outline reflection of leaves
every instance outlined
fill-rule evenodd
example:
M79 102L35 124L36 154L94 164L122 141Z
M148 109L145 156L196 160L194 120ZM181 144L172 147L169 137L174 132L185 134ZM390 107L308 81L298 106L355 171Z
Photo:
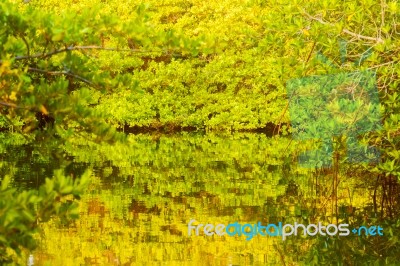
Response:
M37 231L38 221L47 221L55 215L63 221L70 219L76 219L79 215L79 210L75 200L79 198L86 188L89 180L90 172L83 175L81 179L72 180L62 175L60 171L56 171L54 179L46 179L46 183L40 187L38 191L30 190L21 192L9 187L10 177L6 176L2 181L0 193L0 262L5 262L10 261L13 255L9 253L9 249L13 249L20 256L23 249L31 249L35 247L36 243L32 235Z
M68 243L80 243L85 245L79 251L73 248L65 249L72 261L95 259L96 255L104 251L120 254L119 261L129 261L131 254L137 254L136 261L155 261L154 257L146 259L139 254L156 251L163 256L174 256L186 248L181 240L187 237L187 226L182 222L194 217L203 223L212 219L221 222L228 223L235 219L247 222L256 221L265 217L262 207L266 197L274 198L285 191L285 186L276 186L281 176L281 167L287 155L283 151L291 152L294 147L287 147L290 140L285 138L278 143L263 135L247 134L237 134L228 136L190 134L157 137L141 135L129 137L129 144L99 145L86 142L77 138L66 146L67 153L75 155L76 162L89 161L96 165L96 173L104 174L103 170L118 166L118 174L114 171L100 183L93 182L90 191L82 197L81 219L68 227L72 233L58 241L50 241L58 238L62 233L52 222L41 225L50 233L42 238L47 240L39 251L53 256L52 262L66 259L55 252ZM239 239L221 239L217 238L212 246L221 248L227 253L234 245L241 249L245 243ZM169 242L163 244L164 248L157 246L162 241ZM107 258L100 258L97 260L107 263ZM202 241L201 238L193 238L189 241ZM248 177L252 182L244 182ZM253 170L243 169L251 166ZM194 254L193 260L198 260ZM145 222L149 218L151 223ZM136 241L135 245L130 244Z

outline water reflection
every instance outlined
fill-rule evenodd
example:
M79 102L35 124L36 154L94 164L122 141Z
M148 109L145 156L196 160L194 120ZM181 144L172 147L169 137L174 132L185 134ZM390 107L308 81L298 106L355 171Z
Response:
M55 220L41 225L44 234L38 236L40 247L34 253L36 265L138 265L142 264L195 265L266 265L295 263L297 255L307 252L311 244L306 240L296 254L285 254L279 238L257 236L247 242L244 236L188 236L187 225L190 219L212 224L237 222L244 223L255 223L260 221L266 223L298 221L306 223L323 215L329 218L332 213L328 204L320 205L324 179L318 180L320 187L316 187L316 174L308 170L295 167L295 161L290 155L294 153L295 146L288 148L289 138L269 138L261 134L240 134L223 136L192 134L168 136L154 136L142 135L132 136L128 144L96 145L83 140L75 140L56 147L62 150L61 155L50 152L42 156L42 164L35 163L30 178L26 170L21 176L29 185L39 175L62 166L67 174L77 176L87 167L92 168L94 175L89 191L82 197L80 219L68 225L61 225ZM32 165L17 162L18 169ZM348 204L348 198L343 197L342 204Z

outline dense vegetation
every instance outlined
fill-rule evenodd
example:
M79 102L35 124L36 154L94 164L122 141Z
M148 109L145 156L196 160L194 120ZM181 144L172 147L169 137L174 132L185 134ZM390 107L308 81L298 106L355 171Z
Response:
M296 167L296 159L302 149L319 144L317 140L304 143L288 140L285 135L292 134L286 89L288 80L309 76L368 71L375 71L383 126L379 131L366 132L360 137L361 141L380 150L381 162L350 164L346 152L346 138L339 136L332 139L336 156L332 169L311 171L313 177L334 181L326 193L306 197L301 192L279 191L304 203L303 209L310 209L301 217L307 221L321 217L311 210L320 210L326 196L332 203L332 208L323 214L340 216L340 208L352 208L357 205L358 210L339 219L355 223L385 223L390 234L378 239L319 239L306 245L309 249L300 251L297 247L302 240L296 239L282 247L287 254L296 250L300 260L319 264L333 262L356 265L359 258L366 262L393 263L400 260L397 251L400 210L398 178L400 174L400 107L398 54L400 45L399 4L395 1L354 0L350 1L294 1L284 0L214 1L204 2L196 0L168 1L83 1L35 0L27 1L8 0L0 2L0 121L2 169L0 199L0 261L19 261L17 254L33 248L33 234L40 223L53 219L73 218L77 212L77 201L89 179L95 175L84 171L108 162L101 175L107 177L118 167L121 178L130 179L124 169L135 167L141 177L152 164L160 173L172 166L182 170L177 176L191 175L190 168L195 161L185 157L192 150L184 151L176 161L162 153L165 161L146 153L134 153L131 149L146 150L141 144L160 146L160 134L182 131L224 132L245 131L262 132L277 136L273 145L257 147L271 154L285 155L286 159L250 158L255 152L223 155L230 147L221 147L212 155L231 159L207 164L202 169L224 168L220 180L244 171L240 178L265 180L269 164L283 167L285 174L294 178L296 173L304 173ZM357 184L370 193L359 194L360 203L341 201L346 182ZM141 133L152 130L154 137L132 138L123 133ZM39 190L29 190L20 184L31 183L33 175ZM193 145L204 149L218 137L212 136L209 140ZM45 167L51 160L60 168L54 172ZM161 174L147 177L168 183ZM158 199L154 196L147 206L153 206ZM128 194L139 198L140 194L124 191ZM9 155L12 150L20 151L18 155ZM275 202L284 202L274 195ZM192 154L193 159L203 155ZM168 144L166 150L174 151ZM154 165L156 161L166 166ZM252 205L263 205L257 201Z

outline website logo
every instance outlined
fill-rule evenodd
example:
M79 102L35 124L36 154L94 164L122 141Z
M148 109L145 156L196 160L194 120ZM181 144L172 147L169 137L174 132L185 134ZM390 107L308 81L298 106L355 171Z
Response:
M358 228L349 229L349 224L334 224L322 225L322 223L305 225L300 223L295 222L294 224L284 224L280 222L277 224L270 224L264 225L260 222L252 224L247 223L242 225L238 222L231 223L227 225L223 224L199 224L195 219L191 219L188 224L188 236L196 235L197 236L201 235L210 236L216 235L221 236L227 235L232 237L235 236L244 236L247 241L258 235L262 236L279 237L284 241L290 236L295 236L299 235L308 236L315 236L318 234L322 236L347 236L352 233L359 236L363 235L372 236L383 236L383 228L379 226L362 226Z

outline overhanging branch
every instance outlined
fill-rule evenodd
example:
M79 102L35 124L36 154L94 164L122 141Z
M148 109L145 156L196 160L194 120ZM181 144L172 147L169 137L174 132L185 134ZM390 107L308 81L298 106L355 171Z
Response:
M56 50L46 53L40 53L32 55L25 55L17 56L12 59L15 61L24 60L28 60L38 58L43 58L50 57L57 54L66 52L70 51L87 50L102 50L109 51L126 52L141 53L160 52L158 51L152 51L137 49L123 49L108 47L91 45L87 46L71 46L61 49ZM0 60L0 64L2 64L3 60Z
M98 88L98 86L92 82L78 75L71 72L65 71L52 71L35 68L30 67L29 69L28 67L28 71L33 72L35 72L50 75L62 75L69 76L76 79L81 81L95 88Z

